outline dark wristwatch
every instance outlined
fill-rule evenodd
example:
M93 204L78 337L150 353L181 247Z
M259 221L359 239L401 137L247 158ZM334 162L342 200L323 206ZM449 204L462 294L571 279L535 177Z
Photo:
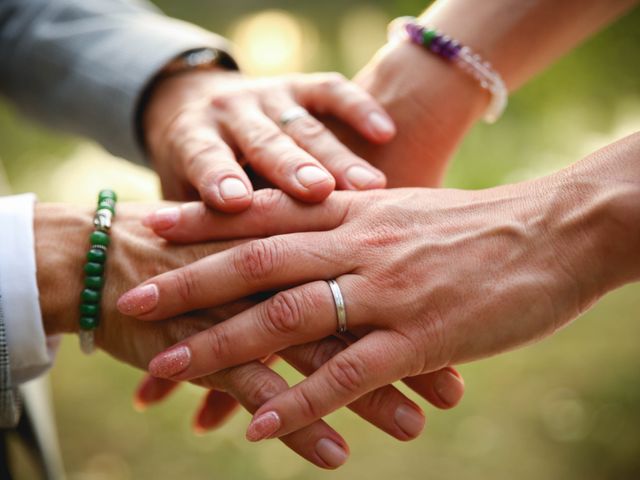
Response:
M220 67L230 70L238 70L238 66L234 59L224 51L213 48L197 48L199 49L190 50L181 54L170 62L158 73L157 78L164 78L185 72L195 70L205 70L213 68Z
M207 47L189 50L181 54L172 60L160 71L155 76L145 88L140 96L136 109L134 126L137 140L145 152L147 151L143 129L142 116L144 110L158 81L162 80L169 77L196 70L207 70L217 68L223 68L230 71L237 71L239 68L235 60L228 54L221 50Z

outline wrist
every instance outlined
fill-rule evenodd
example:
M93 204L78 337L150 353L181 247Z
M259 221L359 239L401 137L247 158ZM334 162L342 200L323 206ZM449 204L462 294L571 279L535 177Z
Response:
M83 269L87 248L87 239L93 228L92 220L93 214L90 208L78 207L61 204L38 204L35 209L34 226L38 289L44 328L47 335L78 332L80 293L83 288Z
M439 184L443 177L447 163L459 143L470 128L482 115L490 98L471 77L441 59L408 42L386 44L354 80L377 99L395 122L398 133L391 143L373 148L361 146L357 151L386 173L389 187L410 186L434 186Z
M380 101L384 107L394 112L408 111L407 118L418 114L417 121L430 120L437 124L437 128L448 131L459 130L464 126L468 127L480 118L489 100L489 95L481 89L475 80L454 66L422 48L407 41L386 44L369 63L354 79L362 85Z
M636 161L640 156L640 135L636 134L596 153L555 176L554 191L549 197L548 215L551 220L550 229L561 247L560 256L566 259L587 303L593 302L606 293L625 284L640 279L640 164Z

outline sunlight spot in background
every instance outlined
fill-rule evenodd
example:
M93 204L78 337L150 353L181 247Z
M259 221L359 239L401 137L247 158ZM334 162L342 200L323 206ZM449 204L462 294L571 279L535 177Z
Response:
M105 452L89 457L86 462L85 467L82 473L74 474L70 477L74 480L127 480L134 479L131 470L127 462L121 456L114 454Z
M244 18L232 29L231 38L236 45L240 63L244 70L251 74L260 75L273 75L286 72L303 70L318 52L319 38L317 31L313 26L285 11L273 10L268 10Z
M549 435L556 441L565 442L582 440L589 432L591 425L591 419L585 404L574 390L563 388L559 388L548 393L543 399L540 412L543 423L545 426Z
M341 51L346 67L346 73L353 74L368 62L376 51L386 42L386 34L387 24L391 20L383 9L370 5L363 5L349 9L340 20L339 38Z
M489 417L474 415L465 418L459 422L456 434L456 442L457 446L464 455L471 457L476 457L489 454L496 446L502 434L497 424Z

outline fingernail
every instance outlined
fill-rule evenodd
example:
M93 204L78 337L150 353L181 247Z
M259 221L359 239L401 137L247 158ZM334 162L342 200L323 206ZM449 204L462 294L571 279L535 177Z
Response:
M348 458L348 454L342 447L332 440L324 438L317 442L316 447L316 452L318 455L329 467L336 468L344 464Z
M391 135L395 132L395 128L392 122L389 118L382 114L378 112L372 112L368 118L369 125L374 135L379 136L387 136Z
M208 431L196 425L194 425L193 430L195 435L198 436L204 436Z
M238 199L247 197L250 194L245 184L240 179L233 177L228 177L223 180L220 184L220 193L223 199L228 200Z
M166 230L176 225L180 216L180 210L177 206L168 208L161 209L147 216L143 221L144 225L155 230Z
M136 392L133 399L133 406L136 411L141 412L145 411L149 404L153 402L153 398L152 387L148 387L146 384L139 388Z
M140 413L144 412L148 406L146 402L138 398L134 398L133 401L133 406L134 410Z
M330 179L329 174L325 171L315 166L303 166L297 170L296 175L299 182L305 187L309 187L315 184L324 182Z
M148 312L152 310L157 306L159 298L159 294L157 286L154 284L147 285L136 288L126 293L120 297L117 303L117 309L122 313L126 315L137 316Z
M447 405L450 406L457 404L463 394L464 386L463 380L448 370L445 370L439 374L434 384L434 389L439 398Z
M200 423L200 418L198 417L195 421L193 425L193 430L196 435L201 436L207 433L208 432L208 428L207 428Z
M422 431L424 427L425 421L424 415L413 407L403 404L398 407L395 412L394 419L397 426L409 437L414 438L418 436Z
M187 369L191 361L191 351L187 346L181 345L166 351L160 354L150 361L148 368L149 372L152 376L160 378L171 378Z
M281 426L281 421L279 415L273 411L269 411L253 419L247 430L246 435L247 440L255 442L265 439L271 436L279 430Z
M203 433L209 430L214 426L216 418L215 412L211 408L206 402L201 408L196 417L194 424L194 430L199 433Z
M193 429L196 434L203 434L209 430L209 418L210 416L207 409L202 409L198 414L195 420L193 425Z
M349 182L354 186L359 189L364 189L368 188L371 184L379 180L381 178L367 168L360 166L353 166L347 170L346 175Z

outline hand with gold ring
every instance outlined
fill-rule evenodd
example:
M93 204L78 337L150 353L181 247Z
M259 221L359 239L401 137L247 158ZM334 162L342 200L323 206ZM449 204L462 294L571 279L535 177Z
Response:
M330 115L359 132L366 140L378 144L388 142L395 134L394 124L377 101L360 87L336 73L296 74L272 78L254 79L220 69L209 71L196 71L163 79L155 87L150 101L143 115L145 138L153 164L159 175L165 197L172 200L201 199L210 206L225 212L239 212L251 204L253 189L249 176L241 166L248 165L258 176L297 199L308 202L322 202L335 188L361 190L386 187L386 175L349 150L314 115Z

